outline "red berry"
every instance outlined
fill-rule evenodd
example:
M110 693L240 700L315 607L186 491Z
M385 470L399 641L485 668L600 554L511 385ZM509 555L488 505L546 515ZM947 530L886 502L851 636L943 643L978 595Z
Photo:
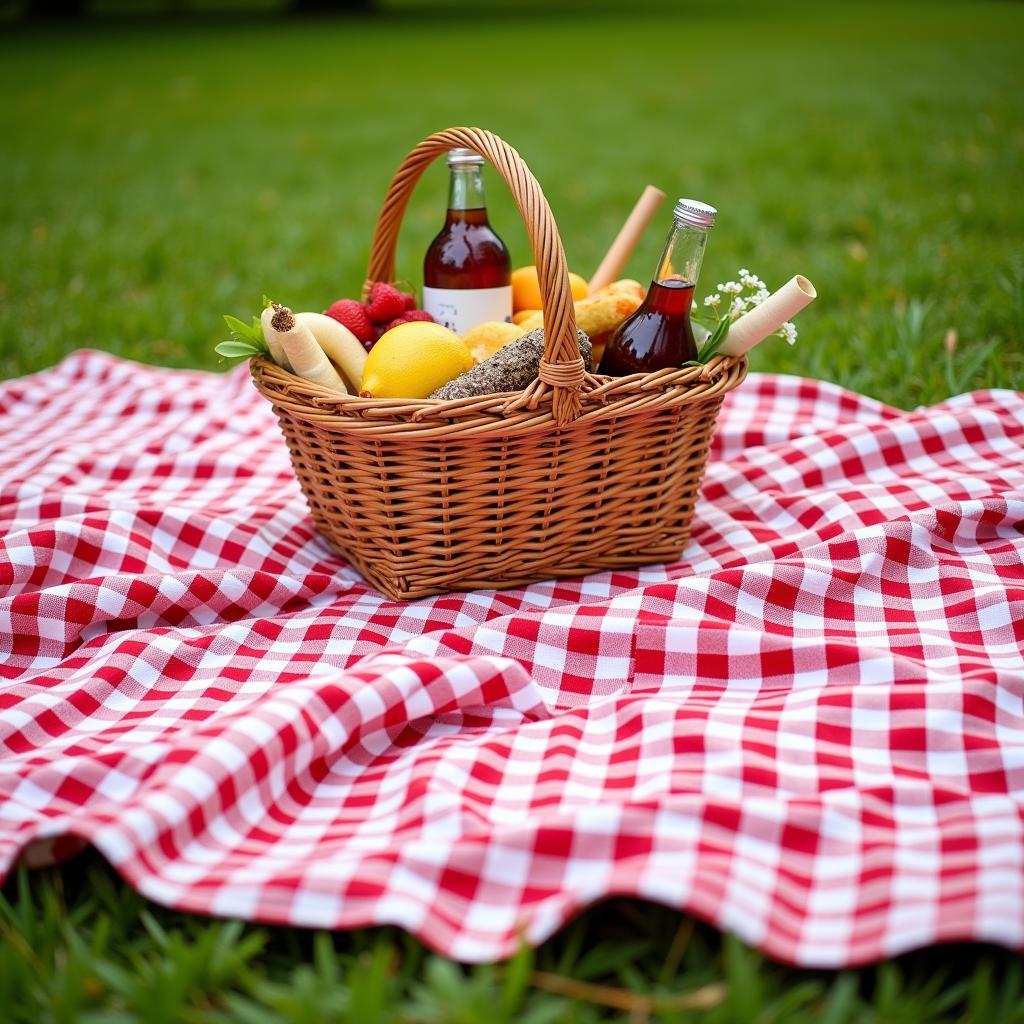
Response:
M412 293L401 292L404 304L404 309L408 311L416 309L416 296Z
M384 329L386 331L403 324L414 322L434 322L432 316L424 311L420 310L410 310L388 323Z
M372 338L373 330L373 325L363 304L353 299L343 299L334 303L325 311L326 315L336 320L351 331L356 338L365 343Z
M405 304L402 294L392 285L378 281L372 286L367 305L367 312L371 320L376 324L386 324L402 315L405 309Z

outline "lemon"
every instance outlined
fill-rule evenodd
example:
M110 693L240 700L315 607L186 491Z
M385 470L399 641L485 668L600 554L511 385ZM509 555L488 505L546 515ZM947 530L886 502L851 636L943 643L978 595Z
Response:
M370 351L364 367L359 393L362 397L415 399L427 397L434 391L471 368L473 361L469 348L460 337L441 325L427 322L409 322L395 327L383 334Z
M522 336L524 332L522 328L506 322L490 321L475 325L463 335L463 340L468 347L475 361L480 362L486 359L510 342Z

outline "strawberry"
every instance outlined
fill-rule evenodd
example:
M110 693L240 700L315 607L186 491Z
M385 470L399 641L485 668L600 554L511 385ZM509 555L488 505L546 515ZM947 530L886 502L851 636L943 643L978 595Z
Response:
M405 302L401 293L392 285L378 281L372 286L367 305L367 312L371 320L376 324L385 324L402 315L405 309Z
M332 304L325 312L326 315L336 320L348 329L364 344L372 338L373 332L373 325L363 304L353 299L342 299Z
M387 324L384 330L387 331L402 324L414 322L434 322L432 316L424 311L420 310L411 310L404 313Z
M402 292L401 294L404 304L404 309L407 311L416 310L416 299L414 293Z

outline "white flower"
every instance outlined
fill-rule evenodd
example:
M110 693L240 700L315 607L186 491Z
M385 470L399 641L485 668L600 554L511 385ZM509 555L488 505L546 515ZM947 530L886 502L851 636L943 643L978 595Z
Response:
M768 291L766 287L760 287L751 298L753 306L763 302L768 298L770 293Z
M744 299L740 297L736 297L730 306L729 315L734 318L738 316L744 312L746 307Z
M755 289L763 287L764 283L757 275L752 273L747 268L741 268L737 274L744 288Z
M704 305L708 307L717 308L720 303L721 296L717 294L711 294L704 298Z
M797 340L797 331L792 322L785 322L781 325L780 330L781 336L791 345Z

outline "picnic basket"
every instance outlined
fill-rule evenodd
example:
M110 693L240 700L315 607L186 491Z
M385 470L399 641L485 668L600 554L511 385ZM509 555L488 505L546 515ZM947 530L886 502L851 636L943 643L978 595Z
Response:
M374 282L394 280L397 236L413 188L430 162L454 147L469 147L490 162L508 185L524 220L538 271L544 311L545 351L537 380L524 391L451 401L370 399L341 395L299 378L262 357L252 360L253 383L274 406L315 526L328 545L351 562L369 582L393 599L406 600L453 590L507 588L537 581L675 560L686 545L718 411L725 393L742 382L748 368L744 358L715 357L706 365L610 379L587 372L579 353L566 260L553 216L538 183L515 149L487 130L454 127L431 135L412 150L393 177L376 227L364 295Z

